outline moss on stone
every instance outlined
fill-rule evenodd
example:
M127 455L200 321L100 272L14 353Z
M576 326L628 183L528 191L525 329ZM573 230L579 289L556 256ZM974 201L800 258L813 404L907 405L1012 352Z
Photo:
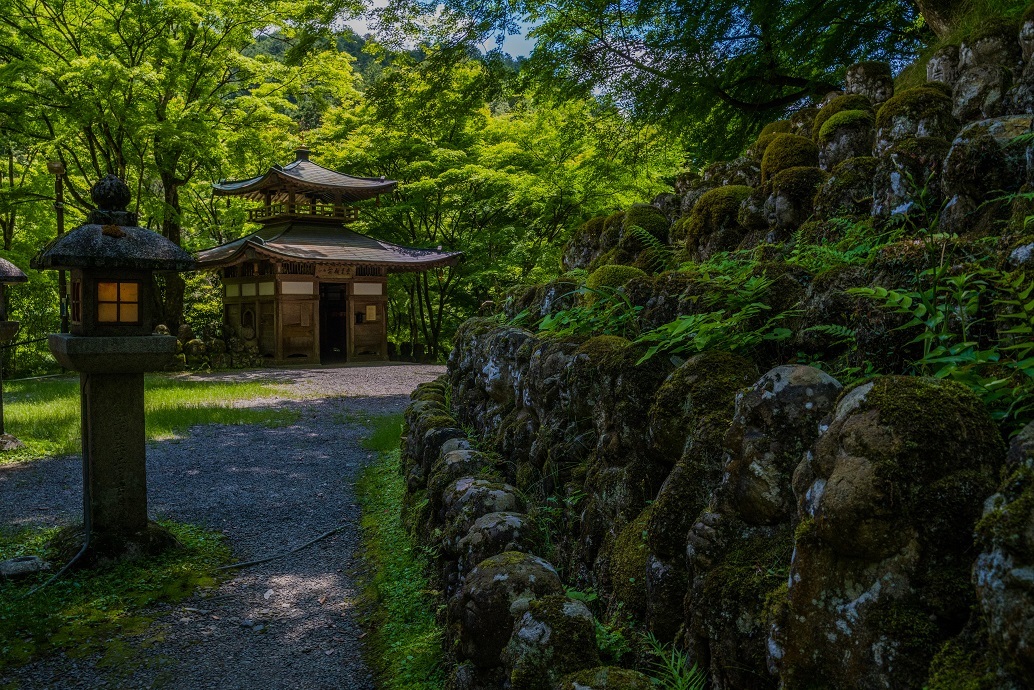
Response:
M940 89L926 86L903 90L896 94L882 105L877 113L876 120L877 127L881 129L890 127L896 117L906 117L912 120L918 121L937 116L950 116L952 108L951 99Z
M677 245L684 244L688 231L690 220L692 213L681 218L674 223L670 231L669 240L672 245Z
M926 82L922 85L925 87L934 89L939 91L949 98L953 97L953 90L951 86L943 82Z
M637 204L628 209L624 214L622 221L623 234L627 235L629 229L634 226L640 227L661 241L666 241L668 233L669 223L664 214L654 206L646 204Z
M576 355L586 355L592 360L602 360L608 358L621 351L629 347L630 341L619 336L603 335L591 338L581 345L575 352Z
M586 282L586 286L590 289L595 290L602 288L620 288L632 278L646 276L645 272L638 268L632 266L616 265L602 266L591 273Z
M750 619L761 629L767 629L768 621L762 619L769 610L778 609L778 599L787 597L785 587L788 577L794 542L789 523L774 527L769 533L758 534L736 541L736 547L714 563L710 569L702 575L702 601L713 613L712 620L725 620L730 613Z
M819 150L817 146L811 139L797 135L789 134L777 134L765 150L761 165L762 183L770 180L778 173L791 167L806 166L817 166L819 162Z
M1002 687L996 678L995 665L989 657L985 630L974 633L967 630L957 637L946 642L934 657L929 666L929 676L925 685L925 690L997 690Z
M719 444L732 419L736 393L757 379L757 368L751 361L737 354L721 351L710 351L694 356L670 375L658 390L650 409L651 431L655 445L662 452L677 457L690 436L698 442Z
M864 110L845 110L835 114L825 121L819 133L818 140L823 145L829 142L840 131L846 129L870 129L874 124L874 119L870 111Z
M911 444L890 456L874 458L877 475L893 485L917 494L926 491L931 483L952 472L996 466L1004 458L1005 446L1000 433L977 396L961 384L932 378L894 376L876 378L863 404L866 408L878 410L880 424L892 428L901 438L926 439L926 443ZM906 511L919 507L921 501L902 501L900 509ZM989 489L995 478L988 476ZM960 420L966 425L963 429L959 427Z
M591 262L588 268L590 274L601 268L606 266L627 265L634 261L634 257L624 250L619 248L613 248L601 254Z
M759 138L767 135L771 135L783 133L790 133L791 129L791 123L789 119L772 121L764 126L759 134Z
M777 195L783 195L797 203L810 203L815 196L818 190L828 179L829 175L817 167L802 167L785 169L773 177L772 182L773 193Z
M649 678L641 673L633 670L615 667L601 667L577 672L565 676L557 687L561 690L653 690L654 687Z
M1034 559L1034 555L1026 546L1025 533L1034 522L1034 470L1024 465L1011 474L998 492L1009 498L985 514L977 524L977 533L984 546L989 549L1002 546L1030 561Z
M600 661L597 649L593 621L568 613L568 606L571 601L566 595L556 594L535 599L530 602L528 612L533 620L546 626L549 634L537 640L536 644L518 643L518 648L523 646L527 648L526 652L516 659L510 675L510 687L514 690L539 690L553 685L561 674L596 666Z
M872 110L872 104L866 96L859 94L848 94L835 97L822 107L816 115L812 128L812 138L817 139L826 121L838 113L851 110Z
M691 252L695 250L702 238L719 229L738 225L737 218L741 204L750 194L752 190L749 186L731 185L717 188L704 193L694 207L693 211L686 219L679 233L683 234L686 248Z
M646 574L647 562L650 553L647 534L650 508L648 508L625 527L614 541L610 557L610 575L614 600L623 605L623 610L639 622L644 622L647 608Z
M837 165L816 196L816 214L824 218L831 218L838 215L868 214L871 209L873 198L873 183L879 163L875 157L857 157L848 159ZM812 243L834 239L826 235L809 235L804 235Z
M762 160L764 153L773 140L780 133L772 133L759 136L755 143L748 148L745 152L746 155L758 161Z
M600 247L604 249L609 249L617 247L621 235L621 231L624 215L624 211L619 211L610 215L605 218L600 236Z

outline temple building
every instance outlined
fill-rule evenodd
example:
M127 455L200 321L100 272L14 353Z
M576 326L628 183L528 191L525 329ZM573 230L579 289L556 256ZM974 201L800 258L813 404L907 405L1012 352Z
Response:
M261 176L239 181L222 181L214 185L215 195L238 196L263 203L249 211L249 220L263 226L256 233L198 253L198 268L219 271L224 293L224 320L230 332L257 346L263 356L276 363L323 363L387 359L387 275L394 272L421 271L457 264L462 253L404 247L356 233L347 226L358 218L358 208L349 204L392 192L398 183L384 179L354 177L326 169L310 161L308 149L298 149L295 161L283 167L275 165Z

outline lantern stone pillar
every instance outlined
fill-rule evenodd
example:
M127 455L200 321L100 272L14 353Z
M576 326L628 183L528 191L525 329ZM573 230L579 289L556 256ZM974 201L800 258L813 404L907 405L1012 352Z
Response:
M13 283L22 283L27 281L27 276L16 266L8 260L0 258L0 343L6 344L14 340L20 328L20 322L8 320L6 285ZM0 360L0 451L16 450L24 446L19 440L6 432L3 404L3 371L2 360Z
M148 521L147 508L144 372L163 370L174 362L178 342L174 336L154 334L156 322L153 274L157 271L179 271L193 269L194 259L181 248L149 229L136 226L136 214L125 211L130 199L128 186L110 174L90 190L97 209L88 214L87 223L48 244L33 261L34 268L71 270L69 333L50 334L49 347L61 366L80 373L84 483L84 517L88 554L93 560L125 557L159 550L175 540Z

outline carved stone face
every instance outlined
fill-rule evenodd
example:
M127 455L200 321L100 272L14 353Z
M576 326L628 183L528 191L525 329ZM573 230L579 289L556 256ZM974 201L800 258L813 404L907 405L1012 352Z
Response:
M927 63L927 82L938 82L953 86L958 77L958 46L948 46L937 50Z
M1019 35L1019 42L1022 53L1022 58L1025 63L1029 63L1034 53L1034 20L1026 20L1021 24Z
M819 421L830 411L841 389L837 381L820 370L805 366L781 366L765 374L750 390L739 397L732 426L726 436L726 470L725 489L729 491L729 507L749 524L772 524L789 519L794 507L790 478L806 447L817 433Z
M849 68L845 75L845 92L849 94L859 94L867 96L874 104L879 104L889 99L894 93L893 81L889 74L889 70L885 72L868 69L862 65L856 65Z
M830 427L816 443L809 457L814 476L802 498L802 513L816 520L817 535L825 546L842 555L877 560L898 551L906 540L914 536L911 531L899 529L897 518L901 516L893 509L892 486L877 476L876 463L878 458L893 454L901 442L888 427L880 424L878 410L857 411L856 405L871 389L871 383L850 392L839 405Z

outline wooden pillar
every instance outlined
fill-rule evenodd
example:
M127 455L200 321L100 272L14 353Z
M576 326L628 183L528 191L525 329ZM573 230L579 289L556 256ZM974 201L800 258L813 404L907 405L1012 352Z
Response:
M288 204L287 211L289 215L295 215L295 193L293 189L288 191Z
M347 343L346 362L353 361L355 356L355 333L356 329L355 318L354 282L349 281L346 288L347 292L346 304L347 316L346 320L347 334Z
M282 315L283 301L281 293L281 283L279 271L279 264L274 264L274 322L274 359L277 363L283 361L284 357L283 328L283 320Z

